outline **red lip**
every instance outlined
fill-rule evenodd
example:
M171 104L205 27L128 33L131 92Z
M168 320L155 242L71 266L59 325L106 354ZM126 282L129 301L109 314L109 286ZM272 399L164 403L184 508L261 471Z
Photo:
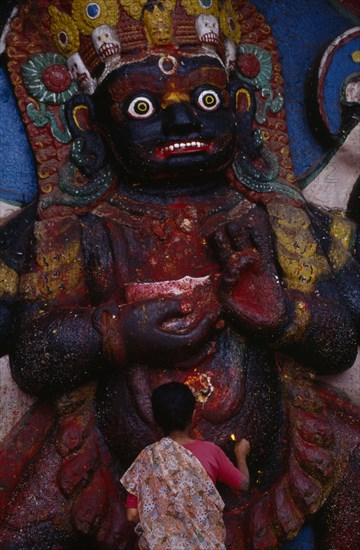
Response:
M210 143L195 139L191 140L188 139L184 140L175 141L162 146L157 148L156 152L156 156L160 159L165 159L169 157L174 155L178 156L180 155L187 154L196 153L204 151L211 151L212 146Z

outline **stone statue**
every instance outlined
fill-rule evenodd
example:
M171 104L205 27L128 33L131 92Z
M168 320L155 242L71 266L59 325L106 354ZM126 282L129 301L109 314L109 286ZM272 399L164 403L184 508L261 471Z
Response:
M24 390L41 398L2 445L0 539L4 548L133 548L137 542L125 518L119 476L142 448L158 437L150 410L151 389L171 379L187 383L197 397L197 435L215 442L232 456L231 434L250 439L252 488L247 496L224 491L228 548L275 548L298 533L306 520L313 517L321 548L359 547L355 526L360 504L351 488L356 478L355 464L359 433L357 407L314 381L314 373L338 373L350 367L355 359L359 328L359 298L358 233L355 223L308 205L294 183L289 158L278 74L272 70L273 40L267 33L264 47L254 45L241 34L241 20L262 31L267 25L250 2L193 0L26 1L13 21L8 40L9 70L38 163L40 184L38 204L29 206L1 228L2 350L9 353L14 380ZM268 102L259 103L259 88L269 85ZM258 89L247 82L258 71Z

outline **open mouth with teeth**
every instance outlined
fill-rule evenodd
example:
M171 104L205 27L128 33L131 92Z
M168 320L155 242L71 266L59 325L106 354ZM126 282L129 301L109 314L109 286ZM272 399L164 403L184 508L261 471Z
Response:
M219 35L213 32L210 32L202 36L202 42L206 43L207 44L217 45L219 41Z
M169 156L187 154L196 153L204 151L211 151L211 144L203 141L195 140L187 141L176 141L160 147L156 151L156 156L161 159L169 158Z
M86 73L82 73L80 74L79 74L77 79L79 84L80 85L84 84L88 79L88 75Z
M120 46L114 43L106 43L101 46L99 51L100 55L106 58L116 55L120 54Z

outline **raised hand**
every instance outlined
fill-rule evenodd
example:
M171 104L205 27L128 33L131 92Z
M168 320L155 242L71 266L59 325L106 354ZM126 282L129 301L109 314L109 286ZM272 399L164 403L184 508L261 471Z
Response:
M236 322L240 323L242 327L254 333L273 335L286 323L286 296L275 267L274 258L272 253L271 230L267 221L262 212L257 211L246 215L239 219L228 224L220 229L213 237L213 242L223 265L223 271L219 288L219 296L224 311Z

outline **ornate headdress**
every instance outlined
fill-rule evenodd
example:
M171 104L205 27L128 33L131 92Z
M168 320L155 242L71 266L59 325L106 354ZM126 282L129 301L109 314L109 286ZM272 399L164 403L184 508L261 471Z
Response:
M145 58L151 54L164 55L180 51L189 55L204 55L216 56L229 71L235 65L236 45L240 39L240 29L239 16L230 0L95 0L53 0L48 9L51 25L51 34L59 51L67 58L68 67L73 77L84 91L92 93L109 72L124 64Z

